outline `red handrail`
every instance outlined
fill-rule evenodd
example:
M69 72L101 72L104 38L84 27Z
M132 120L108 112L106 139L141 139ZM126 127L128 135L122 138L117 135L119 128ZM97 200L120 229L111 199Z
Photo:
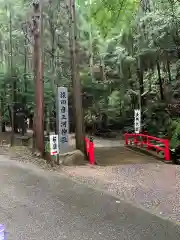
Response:
M94 165L95 163L94 148L94 143L91 139L85 138L86 150L89 160L90 164Z
M163 151L164 153L164 157L166 161L170 161L169 141L170 140L164 139L163 139L148 135L144 134L129 133L125 133L124 135L125 139L125 145L129 145L130 144L128 143L133 141L129 139L133 139L134 144L136 145L140 144L140 146L146 145L147 149L155 148L157 152L158 151ZM159 142L163 144L163 146L158 146L152 143L151 140L153 140L157 142ZM138 139L139 137L144 139Z

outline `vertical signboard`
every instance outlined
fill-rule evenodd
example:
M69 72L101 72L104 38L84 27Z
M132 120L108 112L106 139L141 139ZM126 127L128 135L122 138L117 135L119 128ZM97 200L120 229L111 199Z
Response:
M69 127L69 122L68 105L68 92L66 87L58 87L58 116L59 134L59 144L60 152L62 152L66 151L68 147L68 143Z
M141 127L141 113L140 109L135 109L134 112L134 129L135 133L140 133Z
M50 154L53 155L57 155L59 152L59 146L58 139L58 135L50 135Z

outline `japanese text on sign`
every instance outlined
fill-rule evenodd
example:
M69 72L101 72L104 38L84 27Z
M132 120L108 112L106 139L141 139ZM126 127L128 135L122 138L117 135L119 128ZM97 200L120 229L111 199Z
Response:
M59 152L59 146L58 139L58 135L50 135L50 151L51 155L57 155Z
M59 110L58 108L59 116L59 138L60 150L64 148L68 145L68 141L69 127L68 110L68 93L67 88L63 87L59 87L58 90L58 103Z
M141 113L140 109L135 109L134 112L134 125L135 133L140 133L141 125Z

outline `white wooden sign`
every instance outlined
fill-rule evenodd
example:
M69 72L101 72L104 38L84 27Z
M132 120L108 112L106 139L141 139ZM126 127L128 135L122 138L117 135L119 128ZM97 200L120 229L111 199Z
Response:
M59 152L59 146L58 139L58 135L50 135L50 154L53 155L57 155Z
M135 109L134 112L134 129L135 133L140 133L141 127L141 113L140 109Z
M68 144L69 126L69 121L68 104L68 91L66 87L59 87L58 90L58 113L59 131L59 144L60 152L64 152L68 148Z

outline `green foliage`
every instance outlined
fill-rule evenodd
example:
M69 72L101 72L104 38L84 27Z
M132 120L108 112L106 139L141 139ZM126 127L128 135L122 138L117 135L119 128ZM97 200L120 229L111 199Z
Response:
M85 116L85 122L92 125L96 122L101 120L105 112L107 116L107 123L116 128L133 127L133 112L142 102L143 126L153 135L159 136L172 135L174 131L174 122L170 123L174 116L166 110L169 103L174 101L173 90L180 91L178 83L180 66L178 52L180 41L180 23L179 18L180 8L179 3L167 0L163 1L151 1L151 12L141 9L140 1L130 0L92 0L86 1L76 0L79 60L80 64L79 68L84 98L83 100ZM12 76L16 74L16 93L18 101L26 102L27 107L34 107L34 95L33 58L33 39L31 26L32 10L27 1L19 0L10 1L1 0L0 29L0 92L5 109L5 116L7 116L7 105L11 103L12 89ZM53 110L55 103L55 91L56 85L69 87L70 97L72 92L70 61L70 52L68 38L69 25L68 12L63 2L55 0L43 3L43 53L45 106ZM164 100L159 93L163 88ZM160 67L160 72L157 71L157 62ZM12 27L10 23L10 15L12 19ZM11 48L13 52L11 57Z
M166 136L168 127L169 127L170 117L167 111L166 112L166 108L165 104L159 103L158 104L154 104L150 106L149 107L144 114L144 123L145 127L151 135L161 137Z
M93 1L90 7L91 7L91 15L95 24L99 30L103 37L105 37L105 38L109 35L113 34L113 35L118 33L121 29L124 29L128 27L128 23L132 20L133 15L136 13L138 5L138 1L130 0L124 0L118 1L120 0L114 0L110 1L106 0L101 1L97 0L98 1Z
M45 151L46 153L50 153L50 142L49 141L45 141Z
M178 145L180 144L180 119L175 120L177 121L173 121L171 126L172 132L172 137L170 143L170 145L173 149L174 148Z

